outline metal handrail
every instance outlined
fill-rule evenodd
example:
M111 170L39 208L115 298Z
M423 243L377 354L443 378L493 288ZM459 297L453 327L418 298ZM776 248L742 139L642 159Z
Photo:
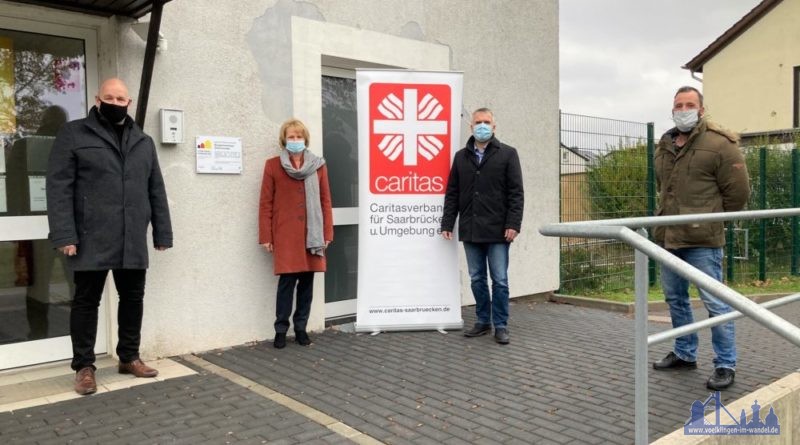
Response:
M800 216L800 208L783 208L785 209L753 210L733 212L675 215L624 218L586 221L578 221L550 224L542 227L539 232L547 236L567 236L555 234L561 227L590 226L622 226L630 228L640 228L671 225L687 224L697 222L716 222L738 220L745 220L778 218L794 216Z
M709 276L649 240L645 227L711 222L776 218L800 216L800 208L783 209L629 218L572 222L546 225L538 231L545 236L617 239L635 248L635 291L636 295L635 312L635 444L640 445L648 444L648 361L647 349L649 344L654 344L684 335L746 315L767 328L772 330L796 345L800 347L800 328L769 311L768 308L800 300L800 293L791 295L774 302L759 305ZM698 287L717 297L739 311L697 322L648 336L647 332L648 300L648 257L660 263Z
M737 311L727 313L676 328L654 334L648 335L648 346L657 344L693 333L705 328L710 328L740 318L745 315ZM764 303L759 306L767 309L775 308L800 300L800 293L790 294Z

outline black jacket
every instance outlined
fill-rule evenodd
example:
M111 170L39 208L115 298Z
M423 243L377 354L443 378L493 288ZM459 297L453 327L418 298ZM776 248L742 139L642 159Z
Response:
M446 190L441 230L452 232L458 215L459 219L459 235L460 241L493 243L505 241L504 233L507 228L520 232L523 214L524 197L521 167L516 149L501 142L493 137L486 147L482 162L478 165L478 159L473 150L475 137L470 137L465 147L456 153L450 173Z
M77 255L66 258L72 270L143 269L148 267L148 251L146 239L148 224L152 222L154 246L172 247L172 231L166 193L153 141L127 116L121 144L109 122L93 107L86 118L70 122L63 126L56 137L49 159L46 185L50 239L55 248L73 244L77 245Z

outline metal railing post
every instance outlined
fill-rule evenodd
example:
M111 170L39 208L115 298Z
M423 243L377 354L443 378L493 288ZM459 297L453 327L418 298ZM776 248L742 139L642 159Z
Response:
M800 328L770 311L770 307L798 300L800 294L795 294L780 301L759 305L701 271L685 262L667 250L650 241L644 228L662 226L721 221L744 220L800 216L800 207L781 209L719 213L678 215L586 221L569 223L550 224L539 228L539 232L544 236L577 237L619 240L635 249L635 365L635 445L644 445L648 443L648 345L694 332L717 324L727 317L731 319L746 316L776 333L800 348ZM668 268L699 288L708 292L726 303L739 312L728 314L648 336L647 331L648 299L649 282L648 275L648 258L653 258L664 267Z
M656 258L659 262L701 289L708 292L765 327L779 334L800 348L800 328L769 311L720 282L685 262L663 248L648 241L643 242L637 234L631 230L626 228L620 232L620 239L628 243L637 249L641 249L648 256Z
M656 200L656 185L654 159L655 155L654 128L654 122L647 123L647 216L655 216ZM656 262L650 258L649 263L649 283L652 287L656 282Z
M637 248L635 252L635 291L636 295L635 306L635 445L645 445L649 443L648 436L648 335L647 324L648 320L649 266L649 257ZM636 230L638 234L647 239L647 232L644 228Z
M727 282L733 282L734 278L734 231L735 227L733 223L729 222L725 224L727 228L726 233L726 237L727 271L726 275L727 279Z

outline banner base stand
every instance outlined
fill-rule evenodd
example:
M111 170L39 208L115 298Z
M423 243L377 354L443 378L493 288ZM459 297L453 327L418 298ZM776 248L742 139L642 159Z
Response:
M403 331L430 331L453 330L458 330L463 329L463 320L454 323L423 324L403 325L399 324L379 325L370 324L370 325L355 323L355 332L368 332L375 333L380 332Z

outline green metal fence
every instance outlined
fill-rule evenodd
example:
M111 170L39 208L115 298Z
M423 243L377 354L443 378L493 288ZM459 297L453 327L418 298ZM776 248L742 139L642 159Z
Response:
M653 125L649 124L561 113L561 198L560 222L643 216L652 216L655 205L655 190L651 163L653 148ZM561 238L561 292L573 294L591 293L633 287L633 250L625 244L617 241L576 238Z
M653 164L655 137L653 123L641 123L562 113L561 121L561 222L653 215L656 204L656 191ZM780 220L728 223L725 268L726 279L730 282L747 282L777 280L789 275L798 275L800 255L800 223L797 218ZM561 238L561 292L572 294L595 294L633 288L633 250L620 242L577 238ZM776 142L768 137L743 135L743 148L751 178L752 193L748 208L752 210L800 207L800 155L794 135ZM651 262L650 278L652 286L657 283L657 270Z
M787 219L751 221L728 225L728 243L726 255L726 280L733 282L745 282L775 280L791 275L798 275L798 260L800 256L800 230L798 230L798 217ZM800 170L799 166L800 154L795 141L791 143L746 145L743 148L751 178L751 198L747 208L755 210L796 207L800 207Z

